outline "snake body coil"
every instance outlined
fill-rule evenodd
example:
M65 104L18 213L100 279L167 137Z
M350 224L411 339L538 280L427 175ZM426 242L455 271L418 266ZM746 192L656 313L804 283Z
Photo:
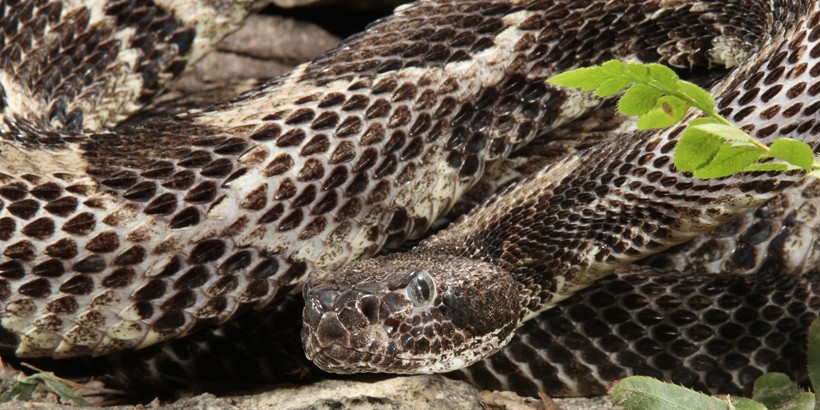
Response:
M697 180L675 171L671 153L684 126L661 132L636 132L546 168L409 252L354 262L334 272L321 271L305 287L306 306L303 341L307 354L319 367L336 372L388 371L405 373L446 371L461 368L495 352L509 342L518 326L616 269L711 230L756 207L799 180L800 175L747 174L716 180ZM715 91L720 112L764 141L783 135L817 145L817 118L818 66L818 4L814 2L741 2L767 20L747 26L752 32L735 32L736 25L714 22L715 36L699 43L701 52L714 59L727 59L727 45L758 41L757 48ZM565 10L564 18L553 23L543 17L540 32L571 36L595 31L595 9L616 3L554 2L552 10ZM745 13L730 16L708 10L709 2L660 2L651 15L659 19L666 12L688 22L713 17L744 19ZM817 257L803 253L781 267L799 274L817 269ZM646 10L628 10L605 15L611 27L623 20L640 21ZM583 16L581 27L575 31L573 13ZM659 28L654 37L675 37ZM680 6L693 15L682 18Z
M603 104L599 99L545 85L543 79L554 73L615 58L664 62L685 71L744 63L718 90L721 113L763 139L784 135L817 144L819 15L816 1L657 1L429 0L405 6L323 56L230 101L181 113L121 123L263 2L207 0L162 1L134 0L88 2L27 0L0 4L0 346L22 357L99 355L150 345L226 321L245 310L266 306L299 287L317 268L337 273L318 275L308 290L307 321L320 332L305 338L309 346L331 347L331 354L308 351L323 367L340 363L344 371L375 368L357 360L374 356L395 371L441 371L460 367L500 348L523 321L619 266L708 231L767 200L799 180L797 175L754 174L708 182L692 180L671 170L670 152L680 129L658 134L639 133L547 168L426 243L412 254L345 268L348 263L422 235L489 167L531 141ZM354 286L364 275L361 265L397 275ZM455 267L469 275L429 287L439 272ZM810 252L781 266L815 267L817 256ZM318 282L358 287L340 298ZM427 300L440 307L425 313L406 304ZM422 350L422 361L396 353L408 347ZM419 326L432 318L447 318L447 324ZM376 334L363 330L372 321Z

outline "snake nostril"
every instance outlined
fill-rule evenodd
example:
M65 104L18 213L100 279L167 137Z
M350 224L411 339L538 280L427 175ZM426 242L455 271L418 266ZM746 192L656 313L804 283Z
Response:
M371 324L376 323L379 317L379 303L377 299L372 297L362 299L360 306L361 311Z

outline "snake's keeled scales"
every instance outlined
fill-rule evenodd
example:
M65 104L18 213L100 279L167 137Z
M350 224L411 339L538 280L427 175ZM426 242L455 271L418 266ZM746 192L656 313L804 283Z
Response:
M316 269L332 271L408 239L419 238L492 166L535 139L584 115L603 103L590 96L545 85L544 79L560 71L616 58L663 62L691 74L710 68L739 66L716 90L721 113L764 141L783 135L817 144L820 83L820 17L817 1L623 1L457 0L423 1L403 7L317 59L228 102L120 124L265 1L188 0L0 1L0 332L0 345L20 357L100 355L147 346L227 321L240 312L273 304L300 287ZM706 232L765 201L800 179L800 175L755 174L704 183L673 172L670 153L680 128L664 133L632 133L545 169L421 246L422 261L470 259L512 274L511 293L498 300L513 310L493 312L489 317L525 319L618 266ZM711 247L706 237L667 257L667 270L791 274L788 289L810 289L801 279L816 269L817 202L816 187L801 186L782 198L809 227L786 234L793 242L776 242L789 222L766 222L773 231L737 241L746 248ZM578 378L584 354L562 363L540 349L560 377ZM653 353L614 328L611 333L648 358ZM458 322L486 330L494 326L461 314ZM583 352L630 368L597 349ZM404 344L424 347L418 328ZM493 334L508 341L517 322ZM590 377L603 381L615 373L596 369ZM510 372L497 365L485 373L497 378ZM661 274L652 273L634 281L664 281ZM566 381L565 393L590 389ZM414 257L392 256L392 261L413 265ZM322 343L346 336L333 332ZM358 272L343 281L354 282L362 277ZM557 336L556 347L572 343ZM496 349L472 346L472 353ZM441 359L432 368L450 368Z

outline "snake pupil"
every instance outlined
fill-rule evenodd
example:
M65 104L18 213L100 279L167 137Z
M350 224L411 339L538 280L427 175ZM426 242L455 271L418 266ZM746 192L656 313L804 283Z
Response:
M407 293L413 304L417 307L425 304L431 299L433 280L426 272L418 272L411 280L407 287Z

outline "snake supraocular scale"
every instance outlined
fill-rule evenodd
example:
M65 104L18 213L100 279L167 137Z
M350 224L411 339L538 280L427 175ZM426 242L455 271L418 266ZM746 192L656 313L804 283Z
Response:
M722 89L731 90L744 80L752 94L724 90L722 112L738 122L761 115L754 132L763 138L776 132L815 141L817 103L786 104L817 93L817 6L815 2L705 2L424 1L404 8L320 58L232 101L182 114L109 128L144 102L260 2L172 1L48 2L2 2L2 149L0 297L2 304L0 343L20 356L69 356L110 353L184 335L199 326L224 322L243 309L262 306L299 285L314 268L332 269L424 232L480 176L484 168L542 134L599 105L600 101L542 83L552 73L613 58L659 60L683 69L736 64L759 43L774 56L769 66L747 67ZM757 175L743 179L690 183L677 176L674 189L702 191L697 200L724 199L740 191L744 197L685 216L695 227L675 225L677 215L629 212L601 227L599 240L614 247L617 263L637 257L618 237L635 221L646 219L654 237L680 240L721 222L797 180L797 176ZM669 144L656 138L649 143L632 139L551 169L570 171L574 163L611 164L614 188L631 168L649 183L637 186L639 197L623 196L626 202L665 192ZM640 152L645 143L652 167L627 154ZM551 290L538 287L530 292L549 300ZM629 239L660 250L643 235ZM587 178L608 180L610 173L592 174ZM495 241L491 228L484 240L472 235L471 240ZM496 214L475 226L491 227ZM515 244L502 253L516 258Z

